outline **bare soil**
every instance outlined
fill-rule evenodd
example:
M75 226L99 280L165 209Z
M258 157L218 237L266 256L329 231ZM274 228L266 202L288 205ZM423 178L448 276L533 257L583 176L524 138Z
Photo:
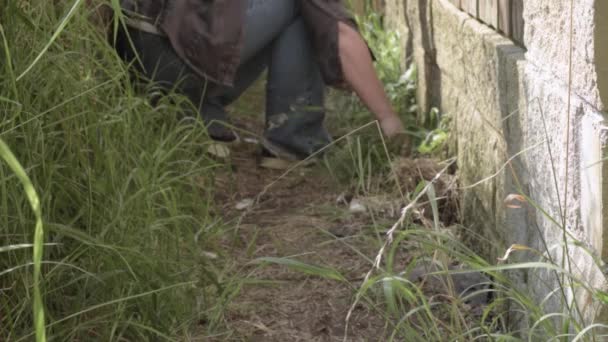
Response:
M351 214L346 206L335 202L340 194L340 187L329 179L320 167L298 169L277 181L283 171L263 169L258 166L255 148L235 149L233 151L233 174L219 176L217 180L217 203L221 203L226 217L240 222L238 236L240 248L234 250L234 256L238 264L247 264L259 257L290 257L307 263L336 269L347 279L350 284L308 275L278 265L250 266L250 279L269 281L263 284L245 285L236 299L231 302L226 313L226 322L233 335L229 340L248 341L342 341L345 331L345 317L354 299L355 290L350 286L360 284L372 264L355 251L373 256L375 245L364 232L370 223L370 218L363 214ZM381 312L361 304L353 313L349 331L349 341L380 341L387 334ZM247 215L235 208L238 203L244 200L256 198L267 185L276 182Z

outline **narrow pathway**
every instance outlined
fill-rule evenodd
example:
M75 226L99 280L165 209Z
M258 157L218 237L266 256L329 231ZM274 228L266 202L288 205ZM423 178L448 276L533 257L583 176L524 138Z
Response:
M236 233L224 241L226 253L233 259L243 284L236 298L231 299L224 315L225 333L213 341L344 341L345 318L382 242L386 231L396 220L403 202L398 200L398 189L394 188L394 194L382 193L366 205L366 210L355 213L343 202L337 201L348 188L332 180L329 171L322 165L299 168L282 177L283 171L261 168L257 146L252 144L242 144L232 148L231 171L221 172L216 179L216 202L229 226L236 226ZM386 341L392 331L385 318L386 308L376 308L363 300L354 309L349 324L348 341ZM260 123L263 111L264 80L260 80L231 109L238 121L237 126L260 135ZM436 162L428 159L403 159L393 167L405 192L413 191L421 179L432 179L440 169ZM338 271L347 281L331 280L297 271L277 264L262 265L253 261L267 257L288 258L312 265L331 268ZM404 270L413 257L406 252L395 259L395 267ZM241 210L264 190L268 190L250 210ZM451 213L449 217L440 217L447 223L454 219L455 208L445 208L442 213ZM379 179L392 183L387 176L368 175ZM336 122L336 113L329 113L328 117Z
M350 214L348 207L336 203L341 188L332 182L323 167L317 167L297 169L273 185L249 214L245 215L238 228L236 248L232 250L237 264L244 265L260 257L291 257L303 262L336 269L352 284L359 285L371 266L370 261L363 256L375 255L374 245L369 233L370 218L363 214ZM242 341L342 341L344 334L346 315L354 299L355 289L347 283L304 274L279 265L251 265L246 272L251 272L238 297L231 302L225 315L229 329L233 333L227 340ZM233 150L232 162L234 173L220 175L217 180L217 203L221 203L225 215L236 220L244 213L235 208L256 197L267 185L277 180L283 171L263 169L258 166L255 148L242 146ZM386 332L381 312L362 304L356 308L350 323L349 341L380 341Z

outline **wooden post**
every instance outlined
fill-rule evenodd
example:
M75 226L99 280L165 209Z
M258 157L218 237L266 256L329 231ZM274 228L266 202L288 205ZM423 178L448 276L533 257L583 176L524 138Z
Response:
M478 0L461 0L461 8L472 16L476 18L478 18Z
M479 0L478 9L479 19L488 25L498 29L498 0Z
M511 5L511 0L498 0L498 29L507 36L510 37L512 36Z
M461 4L461 0L450 0L450 2L454 4L457 8L461 9L462 8Z

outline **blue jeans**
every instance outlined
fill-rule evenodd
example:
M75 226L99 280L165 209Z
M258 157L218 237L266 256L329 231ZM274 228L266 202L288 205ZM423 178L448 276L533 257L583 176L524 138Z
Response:
M299 13L298 2L294 0L249 0L246 19L244 44L241 54L241 64L237 71L233 88L208 82L196 74L177 56L167 38L131 29L127 31L141 60L140 70L147 78L167 89L173 89L187 96L197 108L199 113L208 124L208 132L214 138L220 140L234 140L233 132L217 122L228 122L224 108L235 100L268 69L266 95L266 121L265 138L302 159L330 143L331 139L324 126L324 84L317 64L314 59L308 31ZM117 49L126 60L130 61L136 58L123 32L119 32Z

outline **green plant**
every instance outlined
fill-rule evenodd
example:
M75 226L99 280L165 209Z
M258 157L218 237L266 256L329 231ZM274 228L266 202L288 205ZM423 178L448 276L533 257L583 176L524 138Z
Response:
M449 126L449 116L445 115L441 116L437 108L432 108L429 114L429 124L428 126L432 128L426 130L424 139L420 142L417 148L417 151L422 154L431 154L441 150L448 138Z
M31 339L35 332L41 337L42 309L46 314L46 334L50 340L121 340L178 339L200 317L207 317L215 307L215 296L223 290L211 261L198 257L202 250L213 250L215 237L222 233L222 225L212 224L216 220L211 199L214 170L223 166L207 158L203 152L209 140L200 122L180 122L175 118L183 98L173 95L152 106L145 97L135 93L128 73L98 28L88 20L89 9L81 5L82 0L20 2L3 0L0 15L2 42L0 69L0 137L9 146L31 181L31 186L39 195L39 204L45 229L45 250L41 253L41 234L31 229L39 219L30 209L31 191L24 192L13 173L0 162L0 340L22 341ZM35 236L36 253L32 264L31 246ZM193 299L201 303L200 310L193 304Z
M33 248L33 284L34 298L32 306L34 324L35 328L36 340L40 342L46 341L46 336L44 312L41 290L41 269L44 240L44 232L39 197L34 188L30 179L27 175L25 171L8 146L0 138L0 157L3 158L22 184L30 205L34 213L36 221L33 244L12 245L0 248L0 252L6 252L23 248Z

